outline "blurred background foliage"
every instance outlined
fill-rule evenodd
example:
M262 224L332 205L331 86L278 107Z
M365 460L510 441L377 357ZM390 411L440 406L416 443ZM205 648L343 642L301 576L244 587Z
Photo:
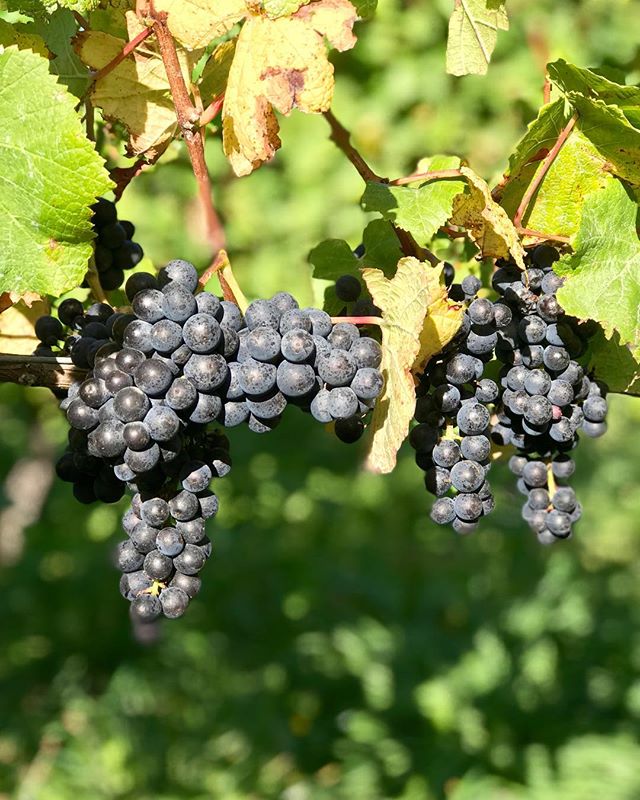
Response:
M65 424L48 392L3 385L0 389L0 598L0 797L21 800L259 800L436 800L638 800L640 796L640 465L637 440L640 404L628 398L612 397L609 435L579 447L575 482L586 511L575 539L544 550L520 521L520 498L503 464L494 469L498 509L475 536L461 539L429 522L429 502L410 452L404 452L394 475L383 477L361 473L362 448L346 447L294 410L268 438L233 430L234 470L218 487L222 509L212 528L216 555L206 569L202 594L182 620L164 625L146 645L133 635L110 560L122 507L81 507L52 476L52 461L66 439ZM562 57L580 64L624 69L631 83L640 76L637 22L640 4L631 0L509 1L512 30L501 35L488 77L455 79L443 73L448 0L382 0L375 20L360 24L357 49L338 57L335 110L377 172L394 176L409 172L420 157L438 152L460 154L488 178L500 176L511 148L540 106L544 61ZM283 148L271 165L242 180L232 179L214 134L207 142L218 201L226 221L231 258L242 286L253 297L287 287L305 303L322 295L311 284L306 254L323 237L343 237L356 246L366 219L357 205L363 186L329 140L324 119L296 114L282 124ZM207 255L185 152L177 145L171 161L141 176L124 194L121 216L137 223L139 239L155 264L184 256L204 267Z

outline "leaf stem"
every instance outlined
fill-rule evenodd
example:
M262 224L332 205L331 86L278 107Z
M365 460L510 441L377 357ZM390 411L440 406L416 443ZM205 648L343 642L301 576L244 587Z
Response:
M93 255L90 259L88 269L85 275L85 278L89 286L91 294L97 302L108 302L100 281L99 275L95 265L95 261Z
M389 185L401 186L419 181L425 182L435 180L440 180L452 178L465 178L464 174L458 169L447 169L413 173L407 176L394 179L389 181Z
M351 134L336 118L330 109L323 113L331 129L330 140L334 142L339 149L344 153L356 169L364 181L374 181L381 182L382 178L371 169L357 149L351 143Z
M155 31L152 27L146 27L122 48L121 52L97 72L93 74L92 79L94 83L107 75L114 69L144 41Z
M179 125L188 150L197 184L201 206L205 215L208 239L216 255L225 245L225 234L213 202L212 188L205 158L203 137L199 127L199 114L192 102L180 66L175 43L167 25L167 12L156 12L152 7L149 12L156 35L161 56L164 64Z
M571 242L570 237L557 234L550 234L545 232L533 230L528 228L517 226L516 228L518 233L522 236L530 236L545 241L550 240L568 244Z
M86 371L75 366L69 357L48 357L13 354L0 354L0 382L6 382L29 386L40 386L50 388L68 388L73 382L86 378Z
M559 135L554 145L544 159L522 198L514 217L513 221L515 226L519 227L533 197L540 186L544 178L563 145L569 136L578 119L577 113L574 114Z
M224 93L222 93L210 103L200 116L199 121L199 126L204 127L215 118L222 108L224 101Z

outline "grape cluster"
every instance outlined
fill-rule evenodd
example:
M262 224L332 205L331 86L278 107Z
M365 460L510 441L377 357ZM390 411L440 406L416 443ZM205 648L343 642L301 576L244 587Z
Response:
M499 388L495 381L485 376L486 364L492 360L497 340L497 327L501 320L497 319L492 301L475 296L482 285L475 276L467 276L453 293L469 303L465 309L460 331L452 343L437 358L430 361L418 384L415 415L417 424L410 433L409 440L416 452L416 463L425 473L425 487L437 497L431 509L431 518L439 524L451 523L455 531L462 534L475 530L481 517L490 513L494 507L494 498L487 478L491 465L490 421L493 407L499 396Z
M121 286L124 281L126 271L136 266L142 259L144 254L140 245L132 240L136 231L132 222L125 220L118 220L116 204L104 198L99 198L92 208L93 213L92 222L96 236L94 259L101 286L106 291L114 290Z
M556 479L565 480L573 473L573 461L565 455L578 444L579 431L592 438L605 434L607 408L606 387L590 378L577 360L584 354L591 327L565 315L556 295L563 280L553 272L553 265L559 256L556 249L548 245L539 245L527 256L527 271L523 274L514 263L500 263L491 283L500 296L499 302L511 315L511 322L500 331L496 354L503 366L500 372L501 400L492 434L496 443L513 445L519 452L509 465L518 478L518 487L527 498L521 514L543 543L570 536L572 523L579 519L581 510L572 489L556 485Z
M416 451L416 462L425 472L425 487L436 496L430 517L439 524L451 523L462 534L476 529L479 518L493 510L494 502L487 479L493 447L514 446L518 452L508 463L526 500L521 514L544 544L570 536L572 524L580 518L581 508L573 490L564 484L574 471L574 461L566 454L577 445L579 432L594 438L606 432L606 386L591 379L577 361L584 352L591 328L566 315L555 295L563 280L552 271L559 252L549 245L540 245L528 253L524 273L515 263L499 262L491 283L498 295L496 302L477 295L482 283L471 275L455 285L453 268L445 264L444 276L450 298L465 305L460 332L443 352L428 364L418 383L415 417L418 424L410 432L410 442Z
M123 575L121 591L131 601L133 618L145 622L158 616L179 617L200 585L196 575L211 551L204 523L217 512L217 497L208 489L211 480L223 477L230 471L229 443L223 433L208 430L213 424L229 428L245 423L253 432L264 433L275 427L288 404L296 405L322 422L334 422L337 435L346 442L357 439L383 385L380 344L361 335L354 324L333 322L325 312L312 308L302 309L286 291L250 304L243 315L236 304L199 290L197 272L189 262L175 260L162 269L157 277L139 272L129 277L125 289L132 313L120 312L100 302L85 310L79 300L65 299L58 308L58 317L42 317L36 325L43 347L59 346L77 366L90 370L83 381L72 386L60 404L71 427L68 447L56 466L59 477L72 483L75 497L82 502L116 502L127 488L135 494L122 523L129 538L120 545L117 561Z

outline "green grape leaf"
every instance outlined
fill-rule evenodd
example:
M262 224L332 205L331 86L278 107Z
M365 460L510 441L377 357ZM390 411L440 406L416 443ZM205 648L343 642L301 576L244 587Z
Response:
M559 99L541 108L536 119L529 124L527 131L517 144L509 159L509 166L507 175L516 176L522 168L532 162L538 162L546 156L557 140L561 132L568 122L571 115L567 109L564 99Z
M574 128L557 155L533 197L523 218L523 226L544 234L571 237L576 233L579 227L583 209L584 198L594 192L605 187L612 178L607 168L607 164L591 141L584 136L582 132ZM541 166L540 160L527 163L524 159L520 159L519 167L509 177L508 181L502 189L500 203L510 217L514 216L527 189Z
M372 18L377 10L378 0L353 0L353 4L360 20L365 20Z
M67 87L70 92L78 97L82 97L90 84L91 79L89 71L74 51L71 40L77 33L78 27L71 11L64 9L58 9L44 20L38 19L33 24L34 30L43 37L49 49L55 57L50 63L50 70Z
M461 171L468 181L468 190L456 196L453 202L453 212L451 218L453 223L468 230L469 234L480 250L483 257L498 258L512 258L524 270L524 251L517 232L511 220L503 208L492 199L490 190L485 181L469 168L462 165Z
M9 11L17 11L30 16L35 16L53 12L59 7L85 14L94 9L100 4L101 0L8 0L7 7Z
M325 290L324 299L324 310L331 315L337 315L345 306L344 301L338 299L335 293L334 282L343 275L351 275L362 281L362 269L367 266L379 268L387 276L392 275L402 254L399 243L391 224L383 220L374 220L368 224L363 233L364 256L358 259L347 242L337 239L325 240L312 249L308 258L313 267L313 278L333 281Z
M464 191L465 183L463 179L443 179L430 181L414 186L393 186L377 182L368 182L361 201L362 206L365 211L380 213L383 218L411 233L421 246L428 244L440 227L446 223L451 214L454 197ZM421 162L420 172L434 171L445 169L456 169L460 167L460 161L457 157L437 156Z
M604 381L612 392L640 396L640 364L638 359L631 351L629 347L621 344L619 334L615 332L609 340L601 329L589 342L589 356L588 369L593 370L597 379Z
M485 75L497 40L498 30L508 30L509 23L503 0L455 0L455 6L449 22L446 58L446 71L457 76L470 74Z
M366 465L372 472L389 473L395 467L398 450L408 433L415 409L415 383L412 370L422 369L430 357L441 349L455 334L461 321L462 309L451 304L451 318L447 320L443 304L446 300L446 292L441 278L442 268L434 268L412 257L399 259L394 277L388 279L381 270L366 268L362 274L374 302L382 311L382 342L383 354L380 368L385 380L383 391L376 404L371 423L373 437Z
M640 121L640 87L621 84L615 82L586 68L581 68L561 60L548 64L547 69L550 78L557 87L566 95L578 94L588 98L594 98L600 100L609 105L614 105L619 107L637 128Z
M92 250L91 202L112 187L103 161L85 135L75 108L77 100L50 74L48 61L30 51L9 48L0 54L0 219L0 291L25 292L30 291L57 296L82 282Z
M612 179L605 188L585 198L581 225L573 243L573 254L562 257L555 267L557 273L565 278L565 283L558 291L558 298L567 313L582 319L593 319L600 323L608 336L618 333L622 344L630 344L635 351L640 347L640 244L636 230L637 204L620 182Z

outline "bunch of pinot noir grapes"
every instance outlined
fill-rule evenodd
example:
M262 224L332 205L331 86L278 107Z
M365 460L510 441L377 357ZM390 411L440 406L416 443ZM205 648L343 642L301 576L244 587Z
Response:
M380 345L349 323L334 323L325 312L312 308L302 309L286 291L250 304L244 316L236 304L199 289L198 275L192 264L176 259L155 275L134 273L125 286L132 313L118 311L100 302L85 310L79 300L65 299L58 308L58 318L47 316L38 320L37 331L43 346L69 353L74 364L89 371L85 380L72 386L61 403L71 427L68 447L56 466L59 477L73 483L74 495L80 502L116 502L128 489L135 494L122 522L128 539L120 545L116 562L123 573L121 588L137 621L148 622L159 616L180 617L200 586L197 574L212 551L204 523L218 511L217 497L210 490L210 481L226 476L231 468L228 438L214 426L229 428L246 423L253 432L265 433L277 425L287 405L296 405L322 422L334 422L336 434L345 441L356 441L383 385Z

